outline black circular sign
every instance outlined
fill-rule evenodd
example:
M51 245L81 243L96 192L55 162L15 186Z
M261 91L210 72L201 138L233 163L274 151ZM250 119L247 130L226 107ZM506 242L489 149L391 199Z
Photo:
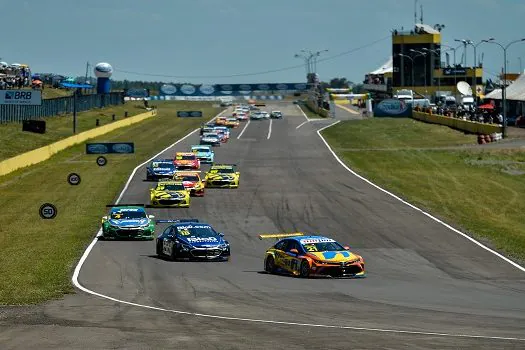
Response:
M105 166L107 163L107 159L103 156L99 156L96 161L99 166Z
M56 217L57 213L57 209L53 204L49 203L45 203L43 204L42 204L39 210L39 213L42 219L53 219Z
M68 183L71 185L76 185L80 184L81 180L80 176L76 173L70 173L68 176Z

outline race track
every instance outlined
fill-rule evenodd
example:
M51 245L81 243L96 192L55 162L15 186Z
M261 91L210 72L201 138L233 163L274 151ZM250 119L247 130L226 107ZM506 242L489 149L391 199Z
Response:
M499 348L525 348L525 273L456 233L352 175L338 163L316 132L334 120L307 121L294 104L278 103L265 109L281 109L286 117L282 120L251 121L238 139L245 123L233 131L229 142L216 149L216 162L237 164L241 174L240 189L207 189L204 198L194 198L189 209L149 209L159 219L189 217L210 223L219 231L223 231L233 247L230 262L172 262L155 258L155 242L96 242L79 272L78 282L88 290L116 299L110 300L82 291L39 308L30 308L3 315L0 342L8 348L101 348L261 349L276 348L296 349L405 348ZM363 256L367 264L368 278L353 280L323 279L301 279L262 273L264 251L275 241L258 239L257 234L298 231L313 232L331 236ZM120 203L149 203L149 182L144 181L146 171L142 167L132 179ZM199 139L197 132L162 154L169 158L178 150L185 151ZM158 225L158 233L166 226Z

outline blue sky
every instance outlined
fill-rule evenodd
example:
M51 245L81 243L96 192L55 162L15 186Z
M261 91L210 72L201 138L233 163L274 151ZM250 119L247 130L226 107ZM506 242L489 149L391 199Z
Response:
M366 72L379 68L388 58L391 52L390 30L396 28L412 28L414 21L414 0L370 0L366 1L334 0L228 0L86 0L0 0L0 12L0 22L5 33L0 48L0 59L9 62L28 63L36 72L51 72L69 75L84 75L87 60L92 63L105 61L114 65L114 79L160 80L180 82L209 83L301 82L305 80L305 68L301 67L268 74L224 78L210 77L260 72L301 65L302 61L293 56L302 49L330 50L321 57L330 57L362 47L362 49L318 63L317 70L322 80L341 76L360 83ZM477 42L490 36L504 43L525 36L525 0L418 0L424 7L424 22L432 25L438 23L447 25L443 32L443 43L453 45L455 39L467 38ZM480 45L478 53L484 52L485 77L500 71L503 61L501 49L494 45ZM515 45L508 50L509 71L518 71L520 56L525 69L525 43ZM193 78L174 78L129 74L121 71L128 71L173 76L200 76ZM472 64L473 50L469 47L468 60Z

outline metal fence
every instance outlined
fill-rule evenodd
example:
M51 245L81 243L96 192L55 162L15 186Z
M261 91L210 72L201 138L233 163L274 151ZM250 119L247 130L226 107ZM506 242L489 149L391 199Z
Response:
M74 102L75 98L72 96L47 99L42 99L42 105L38 106L0 105L0 123L7 123L16 122L20 123L24 120L38 119L44 117L51 117L69 113L73 113ZM77 95L76 100L77 112L80 112L112 105L120 105L124 103L124 96L123 92L114 92L107 94Z

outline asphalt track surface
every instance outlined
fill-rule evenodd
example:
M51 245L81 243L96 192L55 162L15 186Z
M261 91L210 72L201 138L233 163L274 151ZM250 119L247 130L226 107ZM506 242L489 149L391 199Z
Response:
M96 242L83 265L77 280L83 287L115 299L111 300L81 291L38 307L3 309L0 313L0 342L2 349L81 349L137 348L224 349L365 349L403 349L407 348L438 349L525 349L525 273L456 233L352 175L339 164L315 132L334 120L307 121L294 104L279 104L266 108L283 110L285 119L271 121L252 121L238 139L245 124L233 131L230 142L216 149L216 162L236 163L241 173L240 189L207 189L204 198L195 198L189 209L159 209L150 211L158 218L197 217L225 233L232 246L232 259L228 262L171 262L156 258L154 242ZM257 234L296 231L314 232L331 236L363 255L367 264L368 278L352 280L324 279L302 279L263 273L263 254L274 241L257 239ZM153 185L143 180L145 172L141 167L132 180L120 203L148 203L148 189ZM163 155L170 157L178 150L184 151L199 139L196 132ZM338 118L351 118L356 116L338 112Z

